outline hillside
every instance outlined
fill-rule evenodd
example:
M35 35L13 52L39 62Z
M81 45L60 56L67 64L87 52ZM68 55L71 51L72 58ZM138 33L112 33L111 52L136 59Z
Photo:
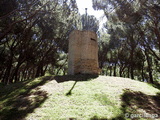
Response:
M33 80L21 82L7 86L0 85L0 119L5 120L19 120L23 119L30 120L67 120L105 120L109 119L122 120L128 119L128 114L130 118L143 119L150 119L148 118L139 118L134 114L151 115L152 119L160 119L160 90L158 86L153 86L149 84L125 78L116 77L98 76L100 77L92 76L85 76L80 75L76 76L46 76Z

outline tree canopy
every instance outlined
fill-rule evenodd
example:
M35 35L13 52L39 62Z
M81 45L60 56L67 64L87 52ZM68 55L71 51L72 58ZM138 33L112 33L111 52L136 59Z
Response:
M99 45L99 64L102 70L101 74L106 75L125 77L128 77L142 81L147 81L153 83L160 79L160 12L160 4L159 0L150 1L150 0L98 0L92 0L94 10L103 10L107 20L104 24L102 29L99 28L99 22L95 16L87 15L89 14L80 15L77 5L76 0L32 0L28 1L24 0L1 0L0 3L0 79L1 83L8 84L20 81L26 80L45 75L46 73L51 74L67 74L67 68L68 38L71 31L75 29L84 30L91 30L98 33Z
M100 51L100 58L101 67L103 70L104 74L107 74L116 76L119 70L119 76L123 77L127 76L133 79L137 78L138 80L147 81L152 83L160 77L160 35L160 13L158 12L160 9L160 2L157 0L153 1L145 0L107 0L109 1L101 0L93 0L93 8L96 10L103 10L108 21L107 21L104 26L108 32L103 34L108 34L110 38L102 38L107 40L109 42L104 42L104 40L100 42L100 46L102 47ZM110 73L107 72L110 71Z

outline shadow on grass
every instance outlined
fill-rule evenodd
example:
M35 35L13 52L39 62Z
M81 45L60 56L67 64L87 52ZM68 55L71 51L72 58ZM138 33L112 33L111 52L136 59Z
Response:
M71 88L66 94L66 96L68 96L72 95L72 91L77 83L77 82L84 81L89 81L90 80L98 77L98 75L84 74L80 74L76 75L71 75L57 76L45 76L41 79L45 81L56 80L57 84L58 83L69 81L75 81L75 82Z
M47 93L47 92L40 89L39 86L45 85L44 84L48 81L42 78L38 80L36 80L30 81L32 80L17 83L6 86L4 86L1 88L0 89L0 120L20 120L24 119L26 115L33 112L36 108L40 107L41 104L48 98Z
M59 76L55 76L54 79L59 83L69 81L89 81L90 80L98 77L98 75L91 75L87 74L83 75L84 74L80 74L78 75L69 75Z
M141 117L134 115L140 114L138 115L142 115L145 117L142 119L159 119L160 117L160 93L156 93L158 94L154 96L150 95L147 95L141 92L134 91L127 89L126 89L122 95L121 98L122 102L121 107L122 114L119 115L111 119L112 120L126 120L127 118L132 119L136 119L134 120L141 119ZM100 118L96 116L95 116L90 119L91 120L108 120L107 115L106 118ZM127 117L125 116L127 113Z
M59 76L55 76L54 79L59 83L69 81L75 81L75 82L71 88L66 94L66 96L68 96L72 95L72 91L77 83L77 82L84 81L89 81L90 80L98 77L98 75L94 75L84 74L81 74L77 75L71 75Z
M154 81L154 84L149 84L156 88L160 90L160 82L156 81Z
M114 117L115 120L119 118L123 118L125 120L126 116L125 116L127 113L127 117L133 119L140 119L142 118L138 116L134 116L138 114L140 115L143 115L144 117L144 119L155 119L160 118L160 93L158 93L155 95L148 95L138 91L137 93L137 91L133 91L128 89L125 89L123 95L121 97L122 102L121 109L123 113L119 116L118 115L115 119ZM151 118L154 117L156 118Z
M72 95L72 91L74 88L77 82L76 80L72 87L66 94L66 96L68 96Z

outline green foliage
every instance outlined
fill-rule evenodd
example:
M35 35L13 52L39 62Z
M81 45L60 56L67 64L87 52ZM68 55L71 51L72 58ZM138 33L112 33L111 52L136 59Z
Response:
M30 1L18 0L16 1L10 0L8 1L1 1L0 4L0 20L1 25L0 28L0 54L1 58L0 61L4 64L0 64L1 71L0 72L0 81L7 84L37 77L44 75L46 71L52 68L57 65L58 61L59 54L63 52L67 54L68 48L68 39L69 33L74 29L71 29L73 24L78 25L76 17L77 15L78 17L76 1L72 0L60 1L62 0L56 0L52 1L48 0L40 0L36 1L32 0Z
M82 25L82 30L90 30L96 32L98 31L99 27L99 22L93 15L89 15L86 13L87 14L83 14L81 17Z
M134 0L130 1L126 0L120 1L122 0L111 0L107 1L99 0L93 0L93 8L97 10L98 9L103 10L108 20L104 26L107 32L109 35L110 36L109 43L104 46L101 45L100 50L102 50L101 53L107 52L109 54L104 56L107 58L99 57L100 64L101 68L105 69L105 70L110 71L110 75L117 75L125 77L131 77L132 79L137 78L142 81L146 80L152 83L160 77L159 67L156 67L160 65L156 61L160 60L159 53L160 55L160 33L159 29L160 25L159 18L160 14L158 12L160 8L158 0L152 1L148 1ZM118 70L120 74L115 74ZM109 49L102 49L107 47Z

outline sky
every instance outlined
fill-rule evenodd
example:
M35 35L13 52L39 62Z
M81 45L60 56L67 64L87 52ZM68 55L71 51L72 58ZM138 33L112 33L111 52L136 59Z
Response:
M80 14L83 15L81 14L85 14L85 8L87 8L87 11L88 15L93 15L98 19L100 23L100 27L102 27L102 24L106 21L106 17L102 17L104 16L103 10L101 10L95 11L92 7L92 0L76 0Z

